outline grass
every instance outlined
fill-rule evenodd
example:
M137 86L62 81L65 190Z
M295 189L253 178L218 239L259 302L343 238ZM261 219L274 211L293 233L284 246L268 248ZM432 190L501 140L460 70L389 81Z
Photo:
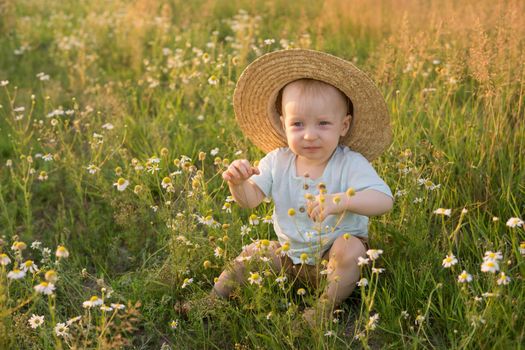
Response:
M11 261L0 267L0 348L50 349L55 348L305 348L515 348L524 342L525 325L522 319L525 227L505 225L510 218L524 218L525 207L524 49L523 3L516 1L503 2L406 1L401 5L359 0L291 3L283 1L112 1L32 1L0 3L0 81L6 81L0 89L0 249ZM357 289L343 306L339 322L296 335L293 330L301 309L310 305L319 291L306 286L306 296L296 295L299 285L287 284L286 293L267 275L261 288L252 285L237 291L234 300L213 312L208 322L194 314L183 320L172 308L178 300L196 300L208 292L223 268L253 239L276 239L270 224L249 225L251 213L262 219L273 211L271 202L249 211L233 204L231 214L222 208L229 193L219 174L235 158L259 159L264 155L244 138L236 124L231 103L236 80L247 64L263 53L287 47L305 47L329 52L353 61L374 79L386 98L394 133L393 145L372 165L397 196L393 211L372 219L369 231L372 247L385 251L376 264L386 269L381 275L362 269L370 285ZM53 296L37 294L34 289L51 269L59 276ZM484 273L480 268L486 250L502 253L498 273ZM126 309L106 311L81 306L93 296L125 305ZM30 258L41 270L18 280L8 278L7 274ZM56 335L55 326L82 315L68 326L68 336ZM32 330L28 322L32 315L44 315L44 325ZM453 253L459 263L443 269L442 260ZM70 254L66 259L54 256L58 244L66 247ZM471 283L458 283L458 276L464 269L472 275ZM197 218L211 216L218 225L203 225ZM130 183L123 192L114 185L121 177ZM16 240L27 243L24 251L10 249ZM510 277L510 284L497 284L501 271ZM380 314L376 328L366 325L373 314ZM451 209L450 217L433 214L437 208ZM171 187L162 187L164 177L171 179ZM98 169L93 175L87 170L91 164ZM191 277L194 281L182 289L183 282ZM252 230L241 236L243 225ZM213 75L219 83L209 84Z

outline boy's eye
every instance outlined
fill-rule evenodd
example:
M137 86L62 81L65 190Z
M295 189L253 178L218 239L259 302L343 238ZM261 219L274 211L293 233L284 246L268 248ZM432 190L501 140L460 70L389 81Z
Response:
M293 121L292 126L297 127L298 127L302 126L302 122L294 122Z
M326 121L322 121L321 120L320 125L330 125L330 122Z

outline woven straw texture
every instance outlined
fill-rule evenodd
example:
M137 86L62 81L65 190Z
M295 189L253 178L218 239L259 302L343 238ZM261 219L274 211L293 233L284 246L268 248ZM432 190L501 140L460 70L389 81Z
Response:
M387 107L382 94L372 80L350 62L323 52L301 49L288 49L269 53L260 57L247 66L239 78L234 93L234 109L237 121L244 134L259 148L266 153L276 148L286 146L286 137L282 129L275 103L279 90L287 84L297 79L308 78L319 80L335 86L349 97L353 105L353 116L350 130L340 142L365 156L370 162L380 155L391 143L392 135Z

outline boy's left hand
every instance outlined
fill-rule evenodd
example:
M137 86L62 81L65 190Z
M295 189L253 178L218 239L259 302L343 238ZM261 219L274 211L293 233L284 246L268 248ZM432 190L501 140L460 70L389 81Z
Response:
M346 197L343 192L336 194L328 194L318 195L314 197L314 199L307 201L307 214L313 221L317 222L321 222L330 215L335 215L344 212L346 207Z

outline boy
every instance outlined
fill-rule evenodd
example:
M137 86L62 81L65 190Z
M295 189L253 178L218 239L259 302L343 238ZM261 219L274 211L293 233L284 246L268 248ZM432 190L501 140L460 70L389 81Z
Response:
M327 285L318 303L304 312L303 317L313 327L320 318L330 317L332 310L351 294L359 278L358 257L364 257L368 248L367 243L368 216L382 214L392 209L393 197L389 188L379 177L366 158L354 150L359 150L370 159L376 157L390 142L390 131L386 106L377 88L365 75L348 62L321 52L297 49L274 52L261 57L248 66L239 79L234 96L234 105L237 119L246 136L268 154L255 167L246 159L233 161L223 175L235 200L241 207L254 208L267 196L273 198L275 205L273 217L274 227L279 241L267 242L264 247L259 240L246 247L232 265L221 274L212 291L211 296L228 297L236 284L247 283L246 259L260 253L267 257L273 270L298 278L318 287L321 273L327 274ZM319 266L323 259L326 269L320 273Z

